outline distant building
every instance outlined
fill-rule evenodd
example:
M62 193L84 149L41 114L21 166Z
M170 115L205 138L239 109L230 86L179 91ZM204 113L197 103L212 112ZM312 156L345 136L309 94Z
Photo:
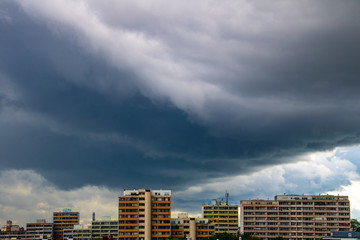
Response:
M122 196L119 196L119 240L137 239L140 240L165 240L171 237L171 190L149 190L141 189L139 190L125 190Z
M118 230L119 224L118 220L111 220L111 218L109 217L104 217L100 220L93 220L91 225L92 237L93 238L108 238L117 239L118 237Z
M330 236L331 232L345 232L350 231L350 203L347 196L321 195L277 195L274 200L245 200L241 201L241 233L247 233L258 237L264 240L270 240L279 236L292 240L316 240L326 236Z
M41 220L37 220L36 223L27 223L26 228L26 239L29 240L53 239L53 224L51 223L47 223L46 220L42 219Z
M93 220L91 226L88 228L81 224L76 225L71 229L64 229L63 232L63 239L66 240L75 240L73 239L79 240L102 239L117 239L118 237L118 222L117 220L113 220L112 221L110 217L103 217L102 220Z
M360 238L360 232L332 232L330 236L327 236L322 239L326 240L359 240Z
M191 238L192 240L203 239L207 239L213 235L215 234L215 224L209 222L209 219L199 218L190 218L186 215L182 214L177 218L175 218L171 219L171 237L174 238L187 239Z
M1 227L0 238L2 240L6 240L21 239L25 239L26 237L26 233L23 227L21 227L18 225L13 225L11 220L8 220L5 225Z
M79 212L72 212L71 209L63 209L62 211L53 213L53 232L54 240L63 240L63 230L66 229L72 229L74 225L78 225L80 216Z
M72 229L64 229L63 232L63 239L66 240L75 240L73 239L80 240L91 240L92 238L91 228L86 228L81 224L77 224L79 225L74 225Z
M238 219L239 217L239 210L238 212L239 206L237 205L228 205L227 201L222 201L212 200L211 204L207 205L202 205L202 212L203 218L208 219L215 224L215 234L225 232L235 235L238 233L239 229Z

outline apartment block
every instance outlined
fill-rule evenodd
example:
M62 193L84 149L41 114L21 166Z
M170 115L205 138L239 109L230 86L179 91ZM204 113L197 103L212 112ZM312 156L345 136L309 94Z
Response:
M270 240L278 236L293 240L316 240L326 236L330 236L331 232L340 232L350 231L350 202L347 196L323 195L288 195L277 195L274 200L245 200L241 201L241 233L248 233L264 240Z
M18 225L13 225L11 220L8 220L5 225L1 227L0 235L0 239L3 240L21 239L25 239L26 237L26 233L23 227L21 227Z
M239 215L238 211L239 205L229 205L227 201L212 200L211 204L207 205L202 205L202 212L203 218L208 219L215 224L215 234L225 232L235 235L238 233L239 229L238 221Z
M66 229L73 229L74 225L78 225L80 216L79 212L72 212L71 209L63 209L62 211L53 213L53 230L54 240L63 240L63 230Z
M109 217L102 217L102 219L100 220L93 220L91 224L92 238L104 238L117 239L118 237L118 229L119 225L118 220L111 220L111 218Z
M210 223L209 219L199 218L189 218L187 215L186 217L182 217L176 218L171 219L171 236L172 238L189 239L189 238L193 240L200 239L207 239L213 235L215 234L215 225L214 223Z
M171 235L171 190L149 190L141 189L139 190L125 190L122 196L119 196L119 240L131 240L135 239L150 240L163 240L168 239Z
M66 240L91 240L92 238L92 233L91 228L86 228L81 224L77 224L79 225L74 225L73 228L67 228L63 230L63 239Z
M41 220L37 220L36 223L27 223L26 228L26 239L29 240L42 240L49 239L49 240L53 238L53 224L51 223L47 223L45 219L39 219Z

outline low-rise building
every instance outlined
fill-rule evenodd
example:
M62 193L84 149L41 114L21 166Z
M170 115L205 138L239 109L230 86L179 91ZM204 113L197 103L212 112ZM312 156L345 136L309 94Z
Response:
M5 225L1 227L0 238L2 240L6 240L21 239L25 239L26 237L26 233L23 227L21 227L18 225L13 225L11 220L8 220Z
M108 238L117 239L118 237L118 220L111 220L111 217L102 217L102 219L100 220L93 220L91 225L92 237L93 238Z
M53 238L53 224L51 223L47 223L46 220L42 219L38 220L37 219L36 223L27 223L26 228L26 239L29 240L34 240L49 239L49 240Z
M229 205L227 201L212 200L211 204L206 205L202 205L202 212L203 218L208 219L215 224L215 234L225 232L235 235L238 233L239 229L239 210L238 212L239 206L237 205Z
M215 234L215 224L209 222L209 219L199 218L190 218L186 215L187 216L183 216L176 218L171 219L171 237L173 238L177 238L184 239L184 238L193 240L200 239L207 239L213 235Z
M66 240L91 240L92 238L91 228L86 228L81 224L77 224L79 225L74 225L72 229L64 229L63 232L63 239Z

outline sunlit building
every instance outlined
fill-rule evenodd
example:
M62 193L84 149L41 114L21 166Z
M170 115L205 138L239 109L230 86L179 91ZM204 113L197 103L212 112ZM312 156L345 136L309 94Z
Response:
M49 240L53 238L53 224L51 223L47 223L45 219L42 219L38 220L34 223L27 223L26 228L26 239L29 240L39 240L44 239L42 240L48 239L50 239Z
M209 219L199 218L190 218L186 215L184 216L180 216L176 218L171 219L171 233L172 238L185 239L190 239L194 240L199 239L207 239L213 235L215 234L215 224L210 222Z
M119 196L119 240L129 240L133 239L146 240L154 239L159 240L163 240L168 239L171 235L171 190L149 190L141 189L139 190L125 190L122 196Z
M239 206L237 205L229 205L227 201L212 200L211 204L206 205L202 205L202 212L203 218L208 219L215 224L215 233L219 233L226 232L235 235L238 233L239 229L238 219L239 217L239 210L238 212Z
M63 239L66 240L91 240L92 238L92 233L91 228L84 227L82 224L77 224L79 225L74 225L73 228L67 228L63 230Z
M109 217L102 217L102 219L100 220L93 220L91 224L92 238L99 238L103 239L104 238L117 239L118 237L118 229L119 225L118 220L111 220L111 218Z
M21 227L18 225L13 225L11 220L8 220L5 225L1 227L0 238L2 240L22 239L24 239L26 238L26 233L23 227Z
M274 200L245 200L241 201L241 233L247 233L258 237L264 240L269 240L279 236L292 240L315 240L320 239L326 236L330 236L331 232L343 232L350 231L350 204L348 196L320 195L277 195Z
M63 209L62 211L53 213L53 231L54 239L57 240L62 240L63 238L63 230L66 229L73 229L74 225L78 225L80 216L79 212L72 212L71 209Z

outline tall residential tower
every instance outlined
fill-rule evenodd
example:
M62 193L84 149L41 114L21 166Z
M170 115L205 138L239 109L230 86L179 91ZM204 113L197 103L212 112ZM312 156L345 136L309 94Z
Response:
M171 235L171 190L149 190L141 189L139 190L125 190L122 196L119 196L119 240L134 240L132 239L147 240L153 239L160 240L168 239Z

